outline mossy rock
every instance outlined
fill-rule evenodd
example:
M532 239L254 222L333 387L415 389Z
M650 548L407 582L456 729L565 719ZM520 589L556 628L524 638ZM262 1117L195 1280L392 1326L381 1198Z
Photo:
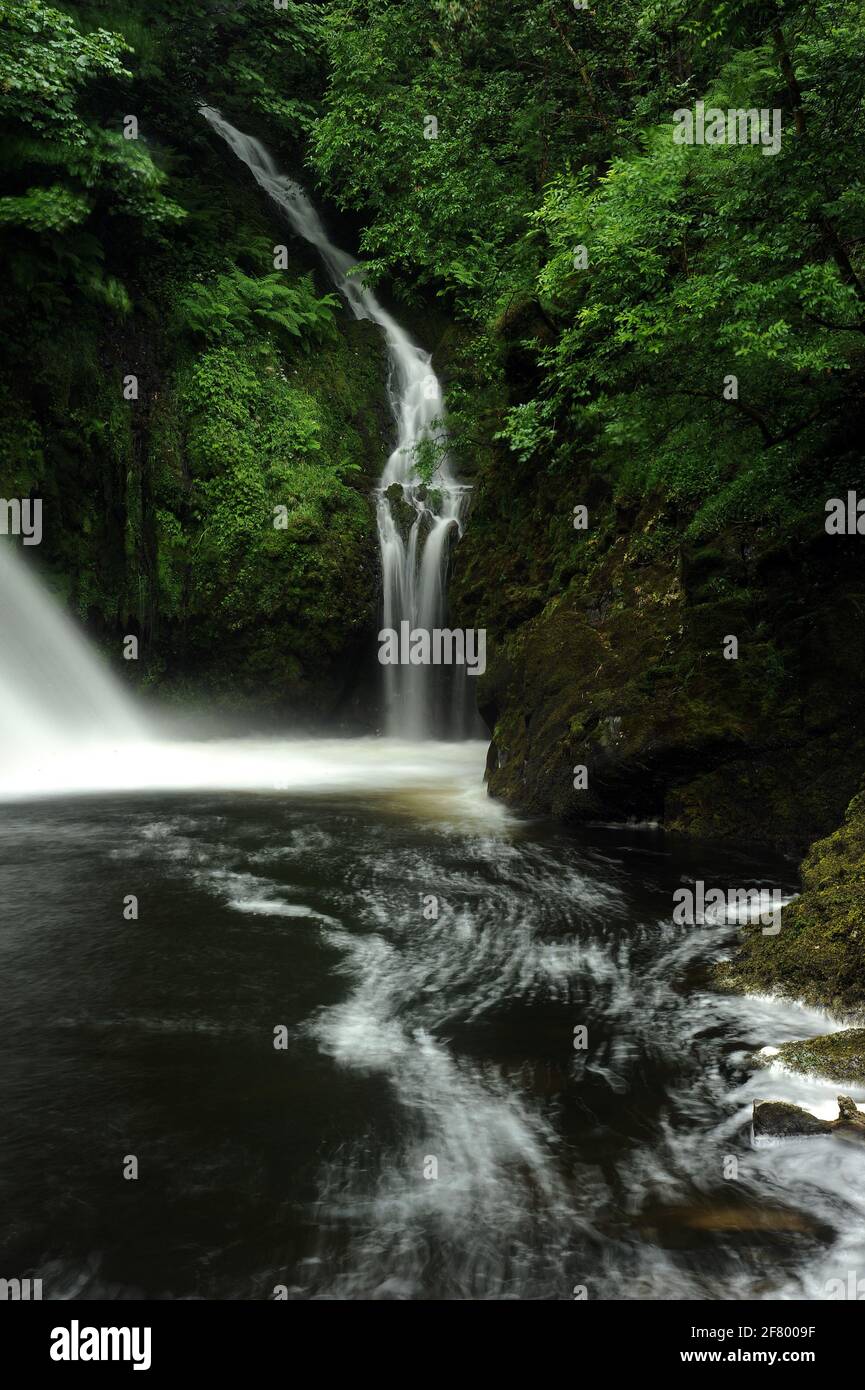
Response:
M398 481L389 485L385 492L385 496L389 504L393 521L403 540L405 542L411 529L417 518L417 513L415 509L406 499L402 485Z
M801 1041L793 1041L782 1044L770 1057L765 1058L758 1054L754 1061L762 1065L778 1062L790 1070L840 1083L865 1085L865 1028L847 1029Z
M781 911L781 932L771 938L747 927L735 958L716 967L716 978L723 987L748 992L773 992L827 1009L838 1017L856 1022L865 1020L865 792L858 793L850 803L843 826L812 846L801 867L803 893Z

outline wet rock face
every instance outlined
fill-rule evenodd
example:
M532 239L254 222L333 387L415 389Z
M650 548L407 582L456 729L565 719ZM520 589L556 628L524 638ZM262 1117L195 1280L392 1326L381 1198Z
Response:
M856 613L862 568L853 547L841 550L824 533L784 544L766 532L689 542L686 517L654 498L625 510L588 464L564 484L511 459L490 464L478 479L467 533L456 551L451 600L457 624L487 629L487 672L477 683L478 705L492 735L487 777L489 792L520 811L572 821L650 821L690 835L769 845L805 858L802 897L784 909L780 934L746 929L738 956L715 971L715 983L726 988L781 992L855 1021L865 1020L865 798L853 801L844 827L837 829L865 771L865 627ZM567 502L586 504L589 528L575 530ZM738 637L738 657L725 660L724 638Z
M477 695L496 750L488 781L490 792L516 808L572 821L654 819L683 833L769 844L799 854L838 823L865 764L865 670L865 630L859 622L850 640L857 577L827 536L784 548L768 536L753 536L746 547L728 534L698 545L685 540L686 521L650 498L638 509L622 510L591 476L569 480L568 493L588 505L588 530L574 530L559 487L546 497L542 478L532 477L532 507L523 502L520 477L500 478L501 496L491 496L493 473L480 479L466 535L456 553L452 600L461 625L487 628L488 667ZM726 635L738 638L738 657L724 658ZM585 768L584 785L575 785L577 767Z

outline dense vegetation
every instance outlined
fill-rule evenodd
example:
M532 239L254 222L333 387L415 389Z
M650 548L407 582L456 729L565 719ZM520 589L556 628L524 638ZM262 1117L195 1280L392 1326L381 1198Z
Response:
M217 85L235 82L251 113L265 112L293 131L302 102L267 96L254 64L266 64L274 90L293 81L311 8L299 5L263 34L242 12L221 18L207 6L47 6L23 0L3 6L0 27L0 117L3 123L4 196L0 202L0 233L10 289L0 312L0 348L3 358L0 494L44 498L44 558L69 600L119 663L121 633L140 636L141 660L123 673L177 692L202 692L228 706L290 704L300 712L331 708L344 692L346 660L374 620L377 584L368 491L384 449L380 348L367 326L346 322L336 297L315 283L311 259L292 244L286 268L275 269L274 248L286 235L207 134L197 106Z
M501 355L502 342L526 346L503 430L517 459L565 478L589 448L596 472L612 478L623 502L657 488L689 514L689 534L712 535L724 522L802 524L827 488L855 482L855 453L843 434L859 397L865 288L856 263L865 225L860 152L864 133L860 4L735 3L658 5L638 0L583 11L563 4L487 2L398 5L374 2L328 6L328 81L322 117L313 128L311 157L333 195L365 216L362 246L373 268L411 289L431 285L455 315L471 320L489 341L487 361ZM687 146L673 143L672 112L699 99L718 107L780 109L784 130L779 152L768 158L760 146ZM724 378L739 376L738 399L724 399ZM437 139L422 139L426 112L438 121Z
M4 306L3 490L43 494L62 523L47 533L45 555L81 613L107 638L131 629L145 635L150 679L310 700L374 623L374 559L366 493L382 459L381 369L361 326L347 323L295 242L289 271L273 270L274 221L197 117L203 99L269 141L280 161L343 213L372 278L382 281L445 375L450 423L461 468L476 481L472 526L457 558L454 593L461 619L490 629L492 657L481 700L493 731L492 787L515 801L567 815L635 814L710 833L745 832L797 846L836 823L863 767L861 590L855 538L826 538L823 505L859 482L863 354L863 6L855 0L669 0L580 7L560 0L327 0L323 3L4 3L0 39L6 190L0 217L12 292ZM780 146L675 143L674 112L696 104L780 112ZM294 509L286 535L267 529L273 504ZM573 794L571 768L590 766L590 795ZM142 383L137 405L124 401L121 382L132 371ZM721 658L725 633L740 638L739 662ZM123 137L128 113L139 120L139 140ZM573 528L576 505L590 511L586 530Z

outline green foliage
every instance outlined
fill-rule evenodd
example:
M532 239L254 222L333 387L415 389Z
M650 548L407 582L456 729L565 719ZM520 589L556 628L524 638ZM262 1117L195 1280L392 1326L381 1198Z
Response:
M506 414L504 428L496 433L495 438L506 440L512 451L522 462L526 462L552 446L555 440L554 430L544 416L544 403L537 400L533 400L511 407Z
M111 97L116 101L132 74L124 64L132 50L120 35L100 28L83 35L71 16L35 0L5 0L0 10L0 164L8 192L0 201L0 251L18 292L4 305L5 322L16 335L21 322L32 322L33 311L43 310L45 318L71 303L70 295L124 312L129 301L116 273L108 269L103 219L118 216L127 224L117 238L156 237L183 218L182 209L162 191L166 178L143 143L124 139ZM108 96L109 106L100 113L93 104ZM78 227L88 233L70 240L69 233Z
M253 21L239 10L233 19L220 15L225 37L230 39L225 63L220 66L218 80L233 102L242 102L244 108L258 113L295 138L307 130L315 114L315 104L301 95L320 45L321 9L317 4L289 0L285 6Z
M131 78L123 60L131 50L121 36L99 29L85 36L79 32L72 18L35 0L4 0L0 16L0 123L12 137L4 159L22 171L33 165L52 168L63 176L72 192L78 187L96 191L91 206L104 205L107 211L125 213L153 226L179 219L181 211L160 192L164 179L147 151L136 141L124 139L119 128L113 130L93 119L86 109L89 88L95 84Z
M7 385L0 401L0 469L10 496L37 491L58 523L49 529L43 553L70 605L103 630L143 633L146 678L180 683L189 671L214 689L280 698L327 680L330 665L361 622L371 623L374 595L367 463L379 426L368 419L370 395L380 400L382 381L377 353L348 347L337 318L338 297L315 292L306 252L283 274L272 273L273 215L196 113L200 93L256 113L279 135L298 132L311 116L319 14L316 4L213 6L209 3L58 3L56 7L16 0L0 7L0 166L4 173L0 236L8 287L0 313L0 342ZM129 370L139 375L139 401L123 401L120 380ZM138 139L124 139L124 113L137 114ZM285 507L286 529L273 527L275 507ZM220 660L220 643L230 634L231 650Z
M430 485L436 476L443 462L447 448L447 436L442 432L426 438L420 441L415 448L414 452L413 463L418 478L426 485Z
M369 276L399 273L418 284L431 283L466 314L492 313L503 285L527 279L520 233L523 205L542 154L536 130L539 119L536 80L549 39L543 39L538 5L524 22L514 17L512 7L492 2L482 32L463 23L460 10L437 6L405 7L374 0L370 5L349 2L326 7L325 31L330 73L325 111L313 130L312 156L316 169L341 205L364 210L369 219L362 241ZM438 120L437 138L424 139L426 116Z
M497 436L521 462L566 474L588 452L623 502L655 491L695 513L693 532L728 524L797 526L824 493L835 453L840 475L849 468L845 422L861 389L865 188L860 175L865 84L856 55L861 43L861 7L851 0L805 3L629 3L575 14L545 3L393 5L383 0L343 0L325 8L329 83L310 158L332 195L368 218L362 241L371 274L395 276L405 292L428 282L485 337L503 333L521 374ZM780 109L783 148L771 157L755 146L683 146L673 143L672 112L701 98L710 106ZM537 321L516 338L512 306L535 299ZM437 139L423 138L426 115L438 120ZM587 247L589 269L575 267L574 248ZM725 381L738 377L738 398L724 399Z
M178 443L191 482L181 489L167 450L157 480L157 519L164 611L183 619L187 636L186 661L209 661L229 634L237 634L232 657L222 664L220 681L252 692L263 678L271 688L282 672L287 694L302 674L323 670L355 624L368 619L371 591L358 566L370 533L370 502L343 479L357 465L324 451L330 425L320 400L286 379L273 346L266 339L255 347L218 346L203 353L180 372L176 387ZM346 575L354 576L354 586L346 592Z
M304 276L292 285L286 284L279 272L256 278L247 276L238 267L234 266L210 284L191 284L178 300L178 318L183 327L206 338L238 342L263 329L299 340L306 351L312 342L334 337L334 312L339 300L332 294L316 297L311 275Z
M120 36L100 29L87 36L80 34L72 18L36 0L4 0L0 12L0 120L19 123L43 137L61 142L64 147L86 148L93 132L79 108L81 90L96 78L130 76L123 62L130 49Z
M555 179L534 219L552 251L539 276L539 291L562 326L555 344L542 352L547 416L569 422L571 436L599 451L601 466L619 473L622 496L654 490L698 508L694 532L732 522L796 522L812 502L809 479L795 460L822 451L844 413L846 400L863 368L861 285L847 278L826 229L840 199L854 245L865 232L855 174L833 158L838 182L828 191L823 142L800 143L789 129L780 153L767 159L758 146L677 146L667 125L647 131L641 152L615 159L601 179L587 170ZM758 106L776 100L763 46L725 67L706 101L723 106L737 99ZM573 246L588 247L589 269L573 269ZM509 432L514 448L523 444L511 421ZM810 481L826 486L820 469ZM865 137L865 123L850 139Z
M46 188L31 188L23 196L0 198L0 224L21 226L37 232L55 231L62 232L75 225L85 221L90 211L90 204L86 197L59 184Z

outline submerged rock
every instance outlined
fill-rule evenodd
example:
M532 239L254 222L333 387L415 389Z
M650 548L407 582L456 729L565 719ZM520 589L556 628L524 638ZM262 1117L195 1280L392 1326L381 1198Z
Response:
M709 1203L650 1207L635 1219L637 1228L654 1232L670 1227L682 1227L689 1230L719 1233L744 1233L758 1231L782 1231L811 1232L817 1229L816 1223L802 1213L780 1208L770 1208L753 1205L733 1206L728 1203Z

